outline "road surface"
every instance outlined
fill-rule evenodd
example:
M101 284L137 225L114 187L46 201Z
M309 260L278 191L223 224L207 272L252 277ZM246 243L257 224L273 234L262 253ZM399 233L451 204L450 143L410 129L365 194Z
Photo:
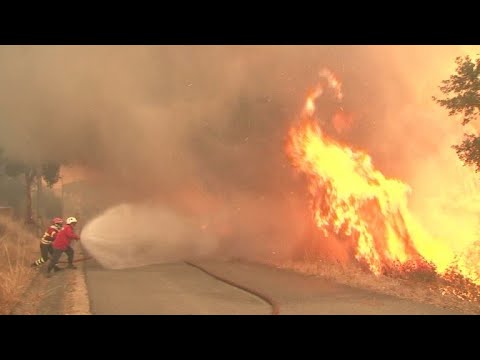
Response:
M272 310L270 305L258 297L220 281L185 263L153 265L133 269L115 270L104 269L93 261L89 261L86 267L86 281L89 293L92 314L231 314L238 315L242 314L263 315L271 314ZM306 276L289 271L250 263L218 261L204 261L195 263L211 272L262 293L275 300L280 305L280 314L454 314L447 310L390 296L337 284L320 278Z

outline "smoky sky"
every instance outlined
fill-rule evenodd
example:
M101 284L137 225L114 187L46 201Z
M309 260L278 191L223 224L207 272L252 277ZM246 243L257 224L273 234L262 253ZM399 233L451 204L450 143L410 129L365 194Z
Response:
M405 128L390 126L388 116L396 105L414 102L410 86L418 74L430 70L429 59L415 63L402 64L401 59L409 59L413 53L422 60L433 51L428 49L406 48L397 54L388 47L362 46L1 46L0 51L0 143L10 157L27 161L58 160L81 164L98 172L107 182L124 190L134 197L147 197L153 192L168 192L194 183L211 192L245 191L263 194L287 189L292 176L282 148L288 128L303 105L307 93L318 81L318 71L327 66L342 79L345 97L342 106L355 114L355 125L342 139L372 152L379 167L394 175L401 175L403 167L391 160L393 156L404 159L405 150L379 144L381 139L393 138ZM456 57L455 47L435 47L432 54ZM335 109L327 103L319 116L329 117ZM414 67L411 73L403 70Z
M285 155L284 147L289 128L294 124L307 96L319 81L318 72L325 67L334 72L342 83L344 97L339 105L327 91L317 102L319 120L328 123L339 107L354 118L350 128L340 134L326 127L330 137L371 154L375 166L389 177L398 177L415 189L412 205L430 230L454 237L460 226L467 233L463 238L474 239L478 224L473 214L466 224L459 210L447 212L452 196L472 198L463 188L467 174L451 148L465 130L431 99L438 94L438 85L455 71L455 58L480 49L457 46L0 46L0 145L10 158L34 163L52 160L82 165L96 181L97 191L107 193L111 204L152 201L174 211L195 216L194 225L226 241L221 244L235 254L271 254L283 246L288 248L307 239L312 225L306 181L292 169Z

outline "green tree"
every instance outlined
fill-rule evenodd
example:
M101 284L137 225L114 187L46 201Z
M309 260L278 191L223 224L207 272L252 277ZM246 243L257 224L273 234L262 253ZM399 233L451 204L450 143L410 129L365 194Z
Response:
M51 187L59 180L60 174L60 164L52 162L46 162L38 166L22 162L4 159L4 171L7 176L14 178L21 176L24 178L26 206L25 217L25 223L30 224L34 224L32 205L32 187L36 179L40 183L42 178L47 184L47 186Z
M449 116L458 115L463 116L462 125L466 125L480 117L480 58L473 60L468 56L465 57L457 57L456 62L457 66L455 74L451 75L449 79L442 81L440 89L446 97L442 99L434 97L432 98L442 106L449 110ZM461 144L453 146L458 156L466 165L474 167L476 172L480 172L480 135L469 133L465 133L464 138Z

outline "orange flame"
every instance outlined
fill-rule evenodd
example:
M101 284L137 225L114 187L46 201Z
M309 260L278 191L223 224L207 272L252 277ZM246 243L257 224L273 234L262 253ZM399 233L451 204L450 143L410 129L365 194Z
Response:
M324 87L320 86L308 97L299 123L290 129L286 150L292 165L300 172L306 174L309 183L313 220L325 240L342 239L352 247L354 258L367 266L375 274L385 273L392 269L406 268L435 270L442 275L455 268L456 272L480 286L478 262L467 261L473 255L457 255L440 239L433 239L422 227L408 209L408 196L411 191L410 187L399 180L387 178L375 168L369 155L362 151L352 149L327 137L313 117L315 112L315 101L323 92ZM342 99L341 84L329 70L323 70L320 75L327 79L329 88L334 89L337 101Z

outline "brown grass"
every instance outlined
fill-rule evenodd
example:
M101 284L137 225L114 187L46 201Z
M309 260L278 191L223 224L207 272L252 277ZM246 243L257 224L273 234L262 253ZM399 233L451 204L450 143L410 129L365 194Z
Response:
M451 275L447 278L418 276L414 273L407 277L377 276L355 265L349 265L318 258L314 259L305 258L301 261L286 261L271 260L267 263L279 268L292 270L302 274L322 277L348 286L365 289L414 301L430 304L466 314L480 314L480 287L474 285Z
M0 314L9 314L13 308L20 300L24 292L30 283L35 273L29 266L38 250L38 245L39 241L29 232L25 230L21 224L7 217L0 216Z

